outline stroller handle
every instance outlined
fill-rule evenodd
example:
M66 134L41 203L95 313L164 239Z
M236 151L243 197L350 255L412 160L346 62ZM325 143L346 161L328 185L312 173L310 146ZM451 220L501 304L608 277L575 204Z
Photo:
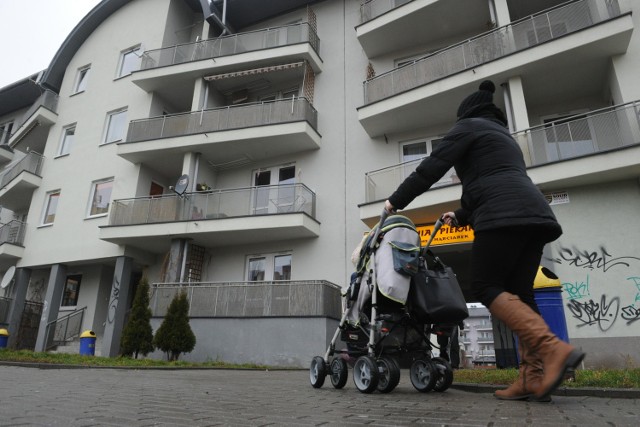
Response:
M444 223L441 216L436 222L434 225L434 228L429 239L426 244L422 250L422 251L426 252L430 246L432 241Z

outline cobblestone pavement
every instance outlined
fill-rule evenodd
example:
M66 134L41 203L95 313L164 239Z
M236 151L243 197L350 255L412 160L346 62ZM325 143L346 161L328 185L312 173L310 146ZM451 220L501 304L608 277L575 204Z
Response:
M323 426L637 426L640 418L639 400L573 396L554 396L552 404L498 401L489 393L473 393L452 388L444 392L421 393L415 390L408 379L408 371L403 371L400 385L391 393L364 394L357 391L350 377L345 389L335 390L328 379L322 389L311 388L308 371L180 370L71 369L43 369L0 365L0 426Z

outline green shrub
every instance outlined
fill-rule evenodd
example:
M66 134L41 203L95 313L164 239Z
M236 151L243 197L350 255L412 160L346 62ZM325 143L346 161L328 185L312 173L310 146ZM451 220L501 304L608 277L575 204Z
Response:
M120 344L120 350L122 355L137 358L139 354L146 355L154 350L153 341L153 331L150 322L152 314L149 304L149 286L147 278L143 277L138 285L127 324L124 328Z
M176 361L181 353L186 353L190 352L194 349L196 342L196 338L190 327L188 315L189 309L189 303L185 292L179 292L173 299L168 308L167 312L163 321L156 333L153 342L156 347L166 353L167 357L169 361Z

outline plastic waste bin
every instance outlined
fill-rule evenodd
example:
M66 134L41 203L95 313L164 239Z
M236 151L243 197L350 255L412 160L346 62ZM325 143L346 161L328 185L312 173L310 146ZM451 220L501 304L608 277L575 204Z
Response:
M9 334L7 330L7 329L2 328L1 330L0 328L0 348L6 348L7 346Z
M94 331L88 330L82 333L80 337L80 355L88 355L92 356L95 355L95 349L96 335Z
M545 320L552 332L565 342L569 342L567 326L562 297L562 286L558 277L550 270L545 267L540 266L534 282L534 295L536 303L544 320Z

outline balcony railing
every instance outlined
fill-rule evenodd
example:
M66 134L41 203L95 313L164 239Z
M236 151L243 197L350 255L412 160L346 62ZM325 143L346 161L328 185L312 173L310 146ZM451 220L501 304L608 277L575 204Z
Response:
M512 134L521 147L528 147L529 157L527 164L533 166L565 160L615 149L640 143L640 101L627 103L573 116L520 131ZM367 202L377 201L389 196L398 186L416 167L422 159L420 159L365 173ZM459 182L456 175L446 175L431 188Z
M0 226L0 244L7 243L18 245L23 245L24 241L24 237L26 228L26 224L20 221L13 220L5 224Z
M8 324L8 320L10 308L11 307L12 299L7 297L0 297L0 327L4 327Z
M367 22L387 12L409 2L413 0L363 0L360 8L361 16L361 23Z
M110 211L109 225L122 225L145 224L194 220L221 219L226 218L289 213L305 213L315 219L316 209L316 194L303 184L278 185L207 191L203 192L186 193L181 196L173 195L115 200L112 204Z
M43 161L43 157L41 154L34 152L30 152L10 169L3 174L0 180L0 188L3 188L24 171L29 172L34 174L40 176Z
M40 96L22 116L20 120L16 123L13 129L13 135L20 131L22 127L41 106L55 113L57 112L57 107L59 96L54 92L50 90L45 90Z
M308 316L326 316L339 318L341 310L341 287L330 282L320 280L318 281L289 281L243 282L187 283L153 284L151 291L150 306L154 316L164 316L171 301L178 292L186 292L189 303L189 317L285 317Z
M306 98L291 98L291 99L245 104L158 117L131 121L128 128L127 142L137 142L147 140L174 137L259 126L278 124L301 121L307 121L315 130L317 126L317 112Z
M307 23L300 23L285 26L241 33L227 36L152 50L144 52L140 69L144 70L225 56L303 43L309 43L318 54L320 41L314 29Z
M580 0L541 12L433 53L364 82L364 103L369 104L415 88L454 74L535 46L597 24L620 15L620 11L617 0L613 0L604 4L596 0Z
M523 146L528 146L530 158L529 165L533 166L598 153L640 143L640 101L633 102L606 108L552 122L524 130L513 134L514 138Z

